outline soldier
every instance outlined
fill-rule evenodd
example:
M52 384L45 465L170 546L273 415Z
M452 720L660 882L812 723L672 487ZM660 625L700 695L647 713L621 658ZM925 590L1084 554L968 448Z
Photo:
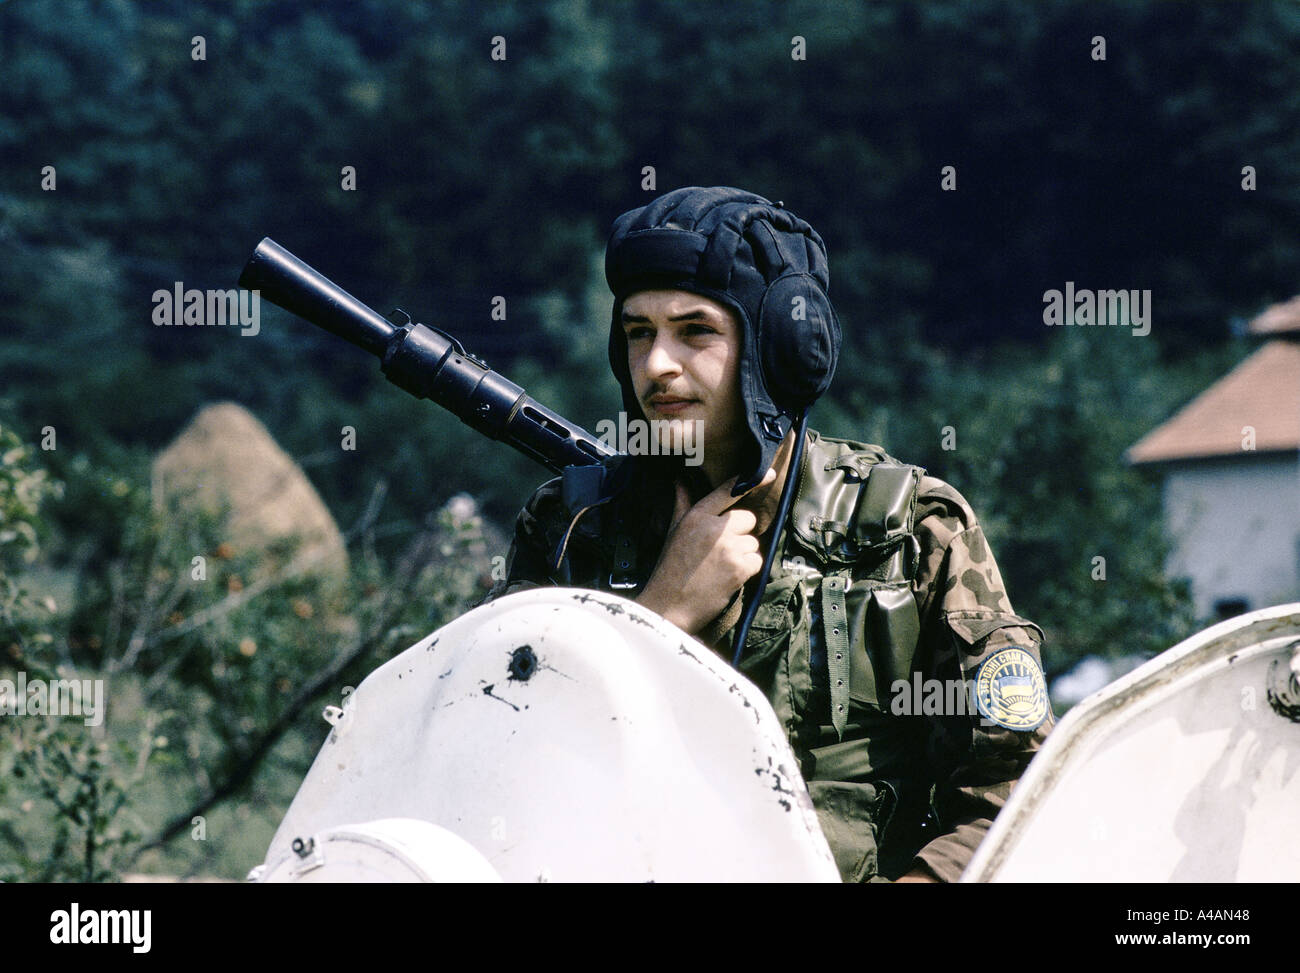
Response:
M630 421L646 422L662 447L607 463L596 479L580 473L547 482L533 495L518 518L506 576L489 597L547 583L594 588L633 597L735 663L764 692L785 728L843 880L953 881L958 877L1053 722L1041 667L1039 627L1014 613L987 543L970 506L953 487L889 456L879 446L824 437L807 428L807 410L829 385L840 345L840 327L827 296L829 281L824 244L812 228L778 203L733 188L692 188L671 192L616 219L606 252L606 275L615 298L608 351ZM683 461L681 447L692 426L704 434L697 467Z

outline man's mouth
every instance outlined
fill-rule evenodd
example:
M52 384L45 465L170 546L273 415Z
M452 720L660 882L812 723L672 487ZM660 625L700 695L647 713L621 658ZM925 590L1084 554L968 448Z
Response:
M666 395L656 394L649 399L649 408L657 413L670 415L678 413L695 404L698 400Z

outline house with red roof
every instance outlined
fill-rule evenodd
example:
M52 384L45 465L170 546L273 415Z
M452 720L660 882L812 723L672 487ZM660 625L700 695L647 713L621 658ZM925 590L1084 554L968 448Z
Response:
M1300 296L1267 309L1250 323L1249 332L1267 339L1251 356L1126 451L1128 462L1157 469L1163 474L1163 506L1167 532L1174 543L1167 569L1170 575L1190 578L1198 615L1224 618L1247 611L1300 600Z

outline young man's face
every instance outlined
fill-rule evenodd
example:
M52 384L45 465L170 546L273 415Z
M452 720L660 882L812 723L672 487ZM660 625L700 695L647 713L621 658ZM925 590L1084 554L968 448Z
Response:
M678 290L647 290L630 295L623 304L622 324L627 341L629 370L636 395L647 420L703 421L703 469L715 483L732 474L741 454L746 419L739 387L739 365L742 343L742 327L733 310L704 296Z

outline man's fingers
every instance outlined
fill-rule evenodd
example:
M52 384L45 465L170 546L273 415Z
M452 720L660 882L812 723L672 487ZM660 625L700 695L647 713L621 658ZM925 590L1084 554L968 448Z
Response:
M759 482L753 487L731 500L732 504L737 503L749 496L753 492L762 488L766 487L774 482L777 476L775 468L769 468ZM734 486L736 478L733 477L728 486L729 491Z
M696 505L701 511L713 514L719 514L725 511L731 504L732 500L730 493L738 478L734 476L724 482L700 500Z
M753 491L771 484L776 480L776 472L774 468L769 468L762 479L752 488L739 496L733 497L731 492L735 485L738 477L734 476L723 483L699 502L698 506L709 513L718 514L725 512L747 497Z
M732 532L740 534L748 534L756 528L757 518L753 512L745 509L734 509L724 512L723 516L727 517L728 527Z

